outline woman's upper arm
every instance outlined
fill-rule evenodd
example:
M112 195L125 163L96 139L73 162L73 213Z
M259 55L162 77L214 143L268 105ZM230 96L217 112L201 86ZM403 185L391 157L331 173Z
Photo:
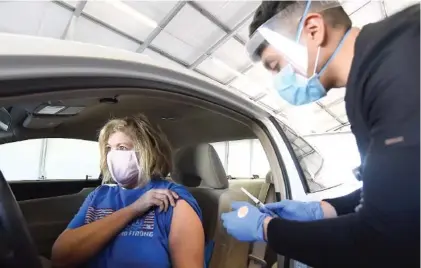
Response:
M199 217L192 207L184 200L179 200L174 208L171 223L169 239L169 245L173 267L178 268L183 267L196 268L204 266L204 246L205 246L203 226Z

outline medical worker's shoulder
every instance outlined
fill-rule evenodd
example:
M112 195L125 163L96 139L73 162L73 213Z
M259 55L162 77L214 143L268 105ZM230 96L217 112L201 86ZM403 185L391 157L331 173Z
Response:
M375 124L381 121L395 122L401 122L403 117L407 116L408 108L415 105L415 100L419 101L419 48L420 44L419 5L415 5L401 11L381 21L364 26L356 40L353 62L348 80L346 98L347 111L351 123L360 128L364 125L372 131ZM357 122L362 120L364 124Z
M419 4L416 5L411 6L384 19L377 22L365 25L361 30L355 44L355 51L354 62L361 67L358 77L364 77L365 72L368 67L375 66L375 60L383 57L388 51L401 49L400 44L414 38L419 38L420 21Z
M364 42L368 49L376 45L379 41L383 41L386 39L391 38L387 44L392 45L394 40L400 37L405 37L408 31L420 28L419 21L420 23L420 5L416 4L406 8L387 17L379 21L372 23L366 25L362 27L361 32L357 40L357 44L363 45Z

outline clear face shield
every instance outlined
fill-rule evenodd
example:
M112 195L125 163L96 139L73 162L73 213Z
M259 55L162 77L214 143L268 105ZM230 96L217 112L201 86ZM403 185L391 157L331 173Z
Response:
M252 60L256 62L261 60L266 48L269 46L275 50L279 57L280 70L288 64L299 73L305 75L308 69L308 55L306 45L300 42L305 19L308 13L318 13L331 8L341 6L339 2L335 1L298 1L292 4L274 16L258 28L251 37L246 45L247 51Z
M288 6L259 27L255 32L246 45L247 51L253 61L262 61L266 68L277 74L274 76L275 88L280 96L289 103L295 105L300 105L309 103L317 100L326 95L326 91L319 81L319 75L315 74L319 56L320 49L319 47L314 66L308 66L308 51L306 45L301 37L303 30L305 19L310 12L314 13L318 13L325 10L341 6L339 2L335 1L299 1ZM326 66L333 56L332 55L321 71L325 69ZM309 79L308 74L314 74Z

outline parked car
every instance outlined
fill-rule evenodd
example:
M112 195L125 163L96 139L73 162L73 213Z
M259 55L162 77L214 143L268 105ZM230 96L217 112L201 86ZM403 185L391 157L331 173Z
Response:
M39 256L48 259L55 239L66 227L88 194L101 183L101 176L94 171L84 172L83 167L98 160L96 154L85 151L93 143L82 143L88 141L96 142L99 128L112 116L119 117L142 112L154 123L161 126L175 149L191 146L208 146L214 142L253 139L261 145L270 167L267 179L258 176L254 178L234 178L221 174L209 174L199 169L196 174L199 179L213 180L217 183L230 178L230 187L205 188L190 187L191 192L198 201L203 213L206 239L215 241L210 267L246 267L250 259L249 251L252 244L240 242L227 235L220 223L220 214L229 210L229 202L235 200L249 200L238 189L244 187L257 196L264 202L274 202L283 199L293 199L304 200L314 192L329 188L317 182L323 166L323 159L315 149L267 110L248 99L234 93L213 81L188 70L170 68L142 55L117 49L60 40L2 34L0 40L0 149L7 153L1 161L9 163L2 167L3 176L0 181L0 224L5 238L0 241L1 248L6 248L0 255L0 261L14 267L42 267ZM267 248L266 261L269 266L283 267L288 261L288 256L277 256ZM76 147L70 143L62 142L52 150L51 142L76 141L84 157L79 158L68 153ZM13 177L16 171L23 173L40 166L39 175L25 178ZM42 161L31 160L32 148L37 148ZM210 156L200 155L210 165L219 165ZM25 144L16 150L15 144ZM205 196L206 191L214 193Z

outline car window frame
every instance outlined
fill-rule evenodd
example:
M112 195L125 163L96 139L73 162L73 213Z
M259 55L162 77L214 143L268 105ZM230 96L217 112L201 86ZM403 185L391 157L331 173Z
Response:
M310 189L310 187L305 176L303 169L295 153L290 141L289 140L281 125L282 124L284 124L274 117L270 117L271 122L272 122L282 138L283 142L284 142L293 161L296 169L298 173L300 180L304 190L305 194L309 194L312 193ZM311 145L306 142L312 149L314 149Z

